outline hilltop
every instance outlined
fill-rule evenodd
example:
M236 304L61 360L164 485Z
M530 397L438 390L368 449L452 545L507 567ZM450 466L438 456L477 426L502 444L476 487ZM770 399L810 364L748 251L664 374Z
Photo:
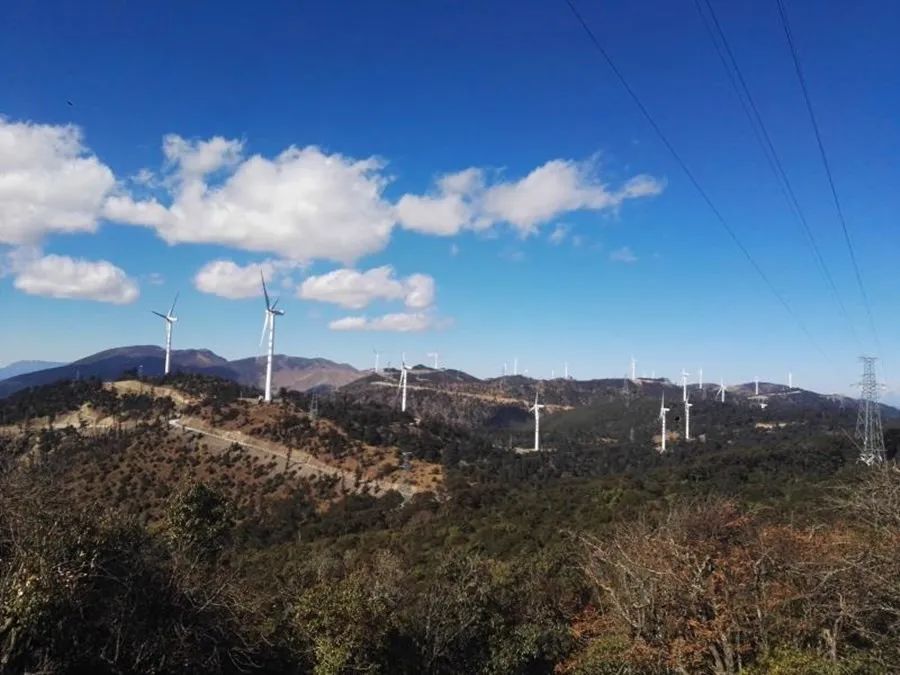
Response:
M117 379L128 372L148 377L158 377L163 374L165 353L161 347L148 345L123 347L105 350L70 363L0 379L0 398L21 390L64 380L75 380L83 378L97 378L108 381ZM337 363L321 358L307 358L276 355L273 365L273 386L304 391L308 389L339 387L356 379L361 373L348 364ZM206 349L172 350L172 372L203 374L227 379L249 387L260 386L264 374L265 362L257 358L248 358L230 361Z

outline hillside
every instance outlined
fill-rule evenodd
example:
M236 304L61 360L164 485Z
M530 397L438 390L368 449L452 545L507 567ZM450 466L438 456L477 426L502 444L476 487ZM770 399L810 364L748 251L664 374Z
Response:
M614 673L888 673L900 666L894 633L900 627L898 485L896 469L862 467L846 434L856 420L852 408L808 392L770 398L766 408L739 392L720 403L710 392L695 392L696 442L679 438L680 388L660 379L625 388L620 380L546 382L548 405L542 425L547 452L520 454L514 449L530 441L533 380L484 381L417 370L410 378L410 411L402 414L395 405L396 373L371 374L332 393L289 392L269 406L234 380L191 374L104 383L86 379L21 391L0 402L0 671L106 672L167 671L165 663L196 672L330 672L574 674ZM672 409L670 453L655 452L656 415L663 390ZM741 654L742 667L719 667L725 648ZM889 455L896 456L900 433L888 432ZM495 419L500 410L519 411L517 419Z
M0 381L17 376L64 365L64 363L56 362L33 360L27 361L19 361L0 367Z
M75 380L81 378L97 378L108 381L117 379L127 372L139 373L144 377L158 377L163 374L165 353L162 348L155 346L132 346L105 350L70 363L34 372L20 374L0 381L0 398L26 388L48 384L63 380ZM347 364L339 364L320 358L311 359L277 355L273 367L273 379L276 388L282 387L299 390L339 387L358 377L360 373ZM264 376L265 363L261 359L251 358L229 361L209 350L188 350L172 350L172 371L216 376L234 381L249 387L259 386Z

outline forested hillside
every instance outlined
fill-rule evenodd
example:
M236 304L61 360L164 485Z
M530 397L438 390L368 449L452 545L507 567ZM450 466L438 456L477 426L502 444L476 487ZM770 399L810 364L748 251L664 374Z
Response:
M562 389L544 420L547 452L516 453L532 432L526 417L478 423L475 413L458 420L413 396L407 413L355 386L332 396L283 392L273 406L259 405L253 392L215 378L192 374L160 380L106 383L87 379L24 391L0 401L0 670L9 672L578 673L891 673L900 671L900 558L900 472L892 465L871 469L859 465L848 435L854 411L774 404L764 409L743 403L699 398L691 418L703 440L672 439L671 452L661 456L654 448L659 391L625 397L610 380L579 394ZM430 394L454 404L474 382L434 382ZM511 410L533 395L524 381L504 391ZM889 431L889 454L896 454L897 434ZM463 396L475 411L481 399Z

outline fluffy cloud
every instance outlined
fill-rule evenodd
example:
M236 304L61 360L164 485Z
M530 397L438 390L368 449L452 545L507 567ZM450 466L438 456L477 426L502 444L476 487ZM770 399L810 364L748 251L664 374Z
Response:
M402 300L409 309L423 309L428 307L434 302L435 288L433 277L422 274L414 274L404 279L396 277L392 266L383 266L363 272L352 269L338 269L323 275L307 277L298 290L298 296L304 299L333 303L351 309L362 309L375 300Z
M177 167L178 172L182 178L187 180L201 178L220 169L236 165L240 160L243 147L242 142L217 136L207 141L189 141L175 134L167 134L163 140L163 152L168 162Z
M517 181L501 181L488 184L483 171L474 168L441 178L433 194L424 196L404 195L396 206L397 218L404 228L428 234L449 236L466 229L483 230L500 223L507 223L523 235L533 234L539 226L565 213L582 210L602 211L616 209L626 200L657 195L663 190L663 183L649 176L639 175L628 180L619 189L611 189L597 177L594 162L580 163L559 159L547 162Z
M414 313L393 313L370 319L362 316L345 317L331 322L328 328L338 331L373 331L396 332L419 332L438 327L442 324L424 312Z
M143 171L132 181L147 186L163 186L168 193L166 200L137 199L123 190L106 201L104 215L114 221L153 228L166 242L219 244L243 250L270 253L297 260L326 259L346 264L385 248L396 225L424 234L450 236L465 230L483 231L503 222L525 236L563 213L581 210L613 210L627 200L652 196L662 191L662 184L651 176L638 175L613 189L598 178L595 163L558 159L547 162L518 180L489 180L485 170L474 168L442 176L429 194L404 194L393 205L382 194L389 181L383 162L375 158L359 159L324 152L315 146L289 148L273 158L243 156L243 142L219 137L193 142L171 133L164 138L165 171L161 181Z
M262 295L261 280L261 275L265 276L268 286L275 275L285 269L296 267L296 264L285 261L270 260L241 266L230 260L215 260L204 265L197 273L194 278L194 284L197 289L203 292L230 299L243 299Z
M116 304L127 304L135 301L139 295L137 284L120 268L107 261L90 261L57 255L46 255L16 265L15 288L29 294L56 298L92 300Z
M629 246L624 246L609 253L609 259L614 262L619 262L628 264L637 262L638 259Z
M0 116L0 243L19 245L39 243L44 236L51 233L91 232L95 230L103 202L115 183L113 173L84 147L80 130L73 125L57 126L9 122Z
M377 159L356 160L337 154L326 154L316 147L288 148L272 160L257 155L240 160L241 143L219 138L192 143L172 134L164 140L164 151L172 172L169 178L171 204L165 205L154 199L139 201L124 193L108 199L104 215L113 221L150 227L169 243L213 243L251 251L267 252L297 260L327 259L346 263L386 247L394 224L392 208L381 196L388 179L382 173L383 164ZM218 185L210 181L206 174L223 169L228 173Z

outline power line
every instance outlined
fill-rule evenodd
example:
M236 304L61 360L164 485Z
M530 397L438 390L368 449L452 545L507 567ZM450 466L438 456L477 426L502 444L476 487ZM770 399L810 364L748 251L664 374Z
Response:
M850 332L857 346L861 346L854 325L798 200L766 126L710 0L702 0L706 7L712 20L712 25L703 10L701 0L695 0L696 7L744 112L747 117L756 139L792 213L800 225L808 244L811 248L823 279L829 287L833 298L847 323Z
M820 353L825 356L824 352L795 311L774 285L743 243L679 154L598 39L588 25L571 0L565 0L567 4L590 40L608 66L674 159L688 178L723 228L765 284L792 318L796 321L801 330Z
M815 135L818 147L842 230L845 242L848 249L857 282L869 320L870 325L879 353L882 351L876 325L858 263L834 180L829 162L802 69L785 8L782 0L776 0L780 18L791 53L793 62L805 103Z

